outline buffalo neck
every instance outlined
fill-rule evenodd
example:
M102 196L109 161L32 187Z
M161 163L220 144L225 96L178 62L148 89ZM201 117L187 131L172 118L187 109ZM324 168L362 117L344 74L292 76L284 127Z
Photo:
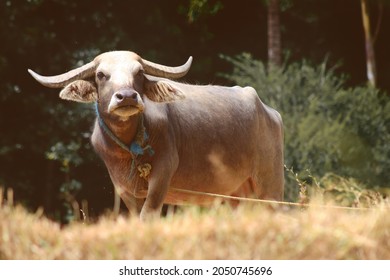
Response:
M120 147L131 154L133 158L139 155L143 155L145 149L149 152L149 155L153 155L154 151L152 149L150 145L146 145L148 138L144 124L143 113L132 116L126 121L116 121L109 118L104 119L100 114L98 104L96 104L96 113L99 126L105 135L107 136Z

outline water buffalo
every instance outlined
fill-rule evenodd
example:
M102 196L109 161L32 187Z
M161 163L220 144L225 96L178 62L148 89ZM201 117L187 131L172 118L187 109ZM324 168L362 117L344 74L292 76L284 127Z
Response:
M60 94L61 98L78 102L95 102L97 115L91 139L94 149L104 161L116 190L129 209L133 207L135 198L143 203L139 209L141 220L159 214L163 204L193 204L206 205L212 202L214 198L196 193L201 192L240 196L251 196L264 199L282 200L284 187L283 152L283 136L282 121L278 112L262 103L254 89L250 87L228 87L209 85L191 85L171 80L184 76L188 71L192 62L192 56L183 66L169 67L151 62L130 51L114 51L101 54L89 63L61 75L46 77L29 70L29 74L46 87L63 88Z

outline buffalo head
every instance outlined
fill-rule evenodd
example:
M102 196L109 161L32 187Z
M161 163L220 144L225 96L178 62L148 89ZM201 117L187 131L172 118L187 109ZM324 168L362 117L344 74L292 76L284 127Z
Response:
M167 102L181 97L180 91L171 84L162 79L157 80L150 76L176 79L184 76L188 71L191 65L192 59L191 56L184 65L176 67L170 67L154 63L141 58L140 56L132 52L124 51L115 51L101 54L92 61L76 69L60 75L47 77L39 75L31 70L27 71L39 82L45 86L55 88L60 88L64 87L60 94L60 98L80 102L98 102L99 108L102 113L117 117L122 120L139 113L144 110L144 104L143 100L144 96L153 101L160 102Z

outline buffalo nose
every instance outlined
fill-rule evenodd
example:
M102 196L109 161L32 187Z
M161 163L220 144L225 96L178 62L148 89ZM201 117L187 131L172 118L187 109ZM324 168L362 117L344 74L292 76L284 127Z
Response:
M114 96L117 101L118 102L122 102L126 100L131 100L136 101L137 99L137 93L133 91L122 91L115 93Z

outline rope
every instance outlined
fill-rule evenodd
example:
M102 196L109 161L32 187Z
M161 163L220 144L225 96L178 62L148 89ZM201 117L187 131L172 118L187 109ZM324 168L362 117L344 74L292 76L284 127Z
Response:
M98 103L96 103L95 108L98 121L100 126L107 135L119 146L126 151L132 154L133 157L133 155L131 149L127 146L110 130L101 117L101 116L98 109Z
M149 155L152 156L154 155L154 151L150 145L146 145L145 147L142 147L149 138L144 125L144 118L142 113L140 117L137 129L137 133L134 140L130 143L130 146L128 146L121 141L109 128L104 121L101 116L98 109L98 104L96 101L95 105L95 109L98 122L103 131L119 146L124 150L131 154L132 159L130 176L131 178L133 174L135 169L135 163L137 156L144 154L144 151L148 151ZM149 172L150 174L150 169Z
M266 200L260 199L250 198L238 197L226 195L204 192L175 188L171 188L173 190L184 193L198 195L207 196L217 198L225 199L242 201L246 202L259 203L270 204L283 205L297 207L302 207L325 208L340 209L347 210L357 210L364 211L373 210L375 209L363 207L358 208L356 207L339 206L331 205L310 204L306 203L299 203L279 201ZM386 206L385 209L389 209Z

